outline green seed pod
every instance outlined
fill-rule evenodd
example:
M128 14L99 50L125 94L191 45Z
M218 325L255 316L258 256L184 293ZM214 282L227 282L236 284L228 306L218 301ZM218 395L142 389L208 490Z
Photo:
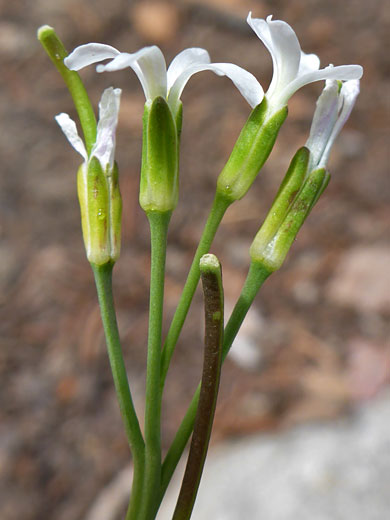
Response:
M146 103L143 121L143 143L140 188L140 204L145 212L152 211L167 212L171 211L176 207L178 200L178 135L177 128L170 109L165 99L161 97L156 97L151 104Z
M227 197L232 201L241 199L246 193L254 181L259 171L267 159L272 149L280 128L287 116L287 105L268 118L267 113L268 108L266 97L261 104L255 107L241 132L230 156L224 168L219 176L217 184L217 191Z

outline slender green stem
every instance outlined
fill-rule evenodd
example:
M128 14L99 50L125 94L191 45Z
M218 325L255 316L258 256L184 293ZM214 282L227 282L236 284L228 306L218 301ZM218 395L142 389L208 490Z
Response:
M199 486L207 453L212 427L218 394L222 357L223 327L223 293L221 267L215 255L206 255L202 257L200 266L205 306L205 344L203 369L199 400L187 464L181 488L172 520L189 520L192 512Z
M148 345L146 387L145 422L145 469L143 503L136 520L151 520L153 511L159 499L161 472L161 405L160 382L163 308L165 266L167 233L171 212L162 213L149 211L147 215L150 223L151 239L151 267L150 290L149 315Z
M256 262L252 262L249 269L247 277L239 298L237 302L225 329L222 354L222 362L224 361L244 319L256 295L264 282L271 273L261 264ZM194 426L194 422L198 405L200 386L198 386L190 404L162 465L161 494L160 499L161 501L191 434Z
M135 512L140 503L143 483L143 477L145 450L145 446L132 399L123 357L116 318L112 289L112 276L113 264L109 263L101 266L91 264L94 274L101 314L106 340L109 359L118 401L128 440L133 457L134 469L133 482L131 496L131 509L134 511L133 516L128 516L129 519L136 519Z
M208 252L219 225L227 209L232 201L217 192L207 221L190 269L184 288L164 344L161 363L161 388L163 388L171 359L178 339L184 323L196 289L200 278L199 262L201 257Z
M38 30L38 38L44 48L52 61L63 78L72 97L79 117L83 132L88 155L89 155L96 140L96 120L94 112L85 88L78 73L70 70L65 66L63 61L68 55L68 54L63 44L56 34L52 27L45 25Z

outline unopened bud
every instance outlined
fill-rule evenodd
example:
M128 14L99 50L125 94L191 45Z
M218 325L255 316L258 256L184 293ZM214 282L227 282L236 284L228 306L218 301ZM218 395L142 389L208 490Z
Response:
M307 172L310 154L308 148L302 147L297 151L290 164L290 165L266 218L256 236L252 247L259 251L263 250L271 240L277 231L286 216L288 211L291 206L303 183Z
M295 199L292 203L285 216L281 218L277 226L277 230L273 236L265 240L265 234L262 227L256 236L251 246L250 251L251 258L253 262L259 262L272 272L280 268L287 254L301 227L324 188L324 185L327 181L327 174L325 169L321 168L311 172L308 176Z

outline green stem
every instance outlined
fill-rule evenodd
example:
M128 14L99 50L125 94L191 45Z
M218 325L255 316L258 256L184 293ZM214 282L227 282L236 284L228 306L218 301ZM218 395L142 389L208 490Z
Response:
M225 329L222 354L222 362L224 361L238 332L241 325L255 297L262 285L271 273L261 264L253 261L250 266L244 286ZM191 434L194 426L194 422L198 405L200 386L198 386L190 404L162 465L162 470L161 493L160 499L161 501Z
M88 155L90 155L91 150L96 140L96 118L88 96L84 86L78 73L70 70L65 66L63 61L68 55L68 54L63 44L56 34L52 27L45 25L38 30L38 38L44 48L64 80L73 100L79 117L83 132Z
M208 252L219 225L229 205L233 202L217 192L207 221L190 269L184 288L167 335L162 353L161 368L161 389L163 389L170 362L178 339L184 323L196 289L200 278L199 262L201 257Z
M150 224L151 240L151 268L149 314L148 346L147 363L145 417L145 470L143 502L137 520L149 520L159 498L161 474L161 406L160 381L163 309L165 268L167 233L171 212L164 213L150 211L146 213Z
M201 260L200 267L204 294L205 310L205 343L203 369L199 400L187 464L175 510L172 520L189 520L193 509L201 478L207 453L212 427L218 394L222 357L223 325L223 293L221 267L215 255L205 255Z
M135 512L139 506L142 491L145 449L144 442L135 410L130 390L121 347L115 311L112 289L112 276L113 264L110 263L99 266L91 263L94 274L101 314L106 340L109 359L118 401L124 424L127 437L133 457L134 468L134 472L131 496L131 509ZM136 516L128 516L129 519L136 519Z

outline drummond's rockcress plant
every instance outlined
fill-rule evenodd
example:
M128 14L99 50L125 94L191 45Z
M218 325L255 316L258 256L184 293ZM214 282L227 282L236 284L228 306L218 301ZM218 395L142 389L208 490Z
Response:
M186 520L191 516L207 452L217 398L221 366L260 287L271 274L280 268L300 228L329 182L327 164L331 147L350 113L357 97L362 69L359 65L328 66L321 69L318 56L302 52L295 32L287 23L279 20L253 18L249 12L247 22L272 55L274 73L266 93L251 73L232 63L212 63L206 50L199 48L185 49L176 56L167 69L162 51L156 46L145 47L134 53L121 52L110 45L95 43L80 45L69 56L52 27L44 26L39 29L38 38L63 78L73 99L84 138L79 137L75 122L65 113L57 115L56 120L70 143L83 159L77 173L77 188L80 205L83 236L87 257L93 269L114 383L134 466L127 520L154 520L168 485L191 435L192 439L187 465L173 520ZM78 71L95 62L99 73L131 68L140 80L145 96L139 202L150 224L151 246L151 266L144 425L141 427L132 399L123 357L112 292L112 271L120 252L122 203L119 188L118 168L115 161L115 137L122 90L112 87L105 90L100 100L98 122ZM248 102L252 110L217 181L213 204L166 338L162 339L165 265L169 220L179 200L179 152L183 112L180 97L186 84L194 73L208 71L229 78ZM228 207L246 194L269 155L288 112L287 101L302 85L321 80L327 81L318 102L307 142L294 156L267 216L255 237L249 252L250 260L248 274L240 295L225 328L223 324L223 288L220 262L208 252L220 223ZM204 367L201 381L178 430L164 458L161 447L161 403L169 365L201 275L205 304L205 332Z

